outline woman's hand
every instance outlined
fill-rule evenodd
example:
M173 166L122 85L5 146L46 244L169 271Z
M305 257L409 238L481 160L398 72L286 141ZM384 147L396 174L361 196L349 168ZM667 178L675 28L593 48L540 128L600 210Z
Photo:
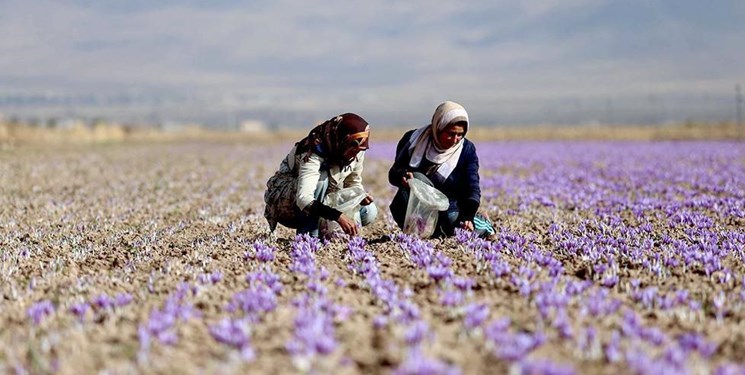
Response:
M461 224L461 228L468 231L472 231L474 230L474 226L472 221L463 221Z
M366 206L374 202L374 201L373 197L369 194L367 194L365 198L360 202L360 205L365 206Z
M356 236L358 232L358 229L355 221L343 214L341 214L338 219L337 222L340 226L343 231L348 235L352 236Z
M404 176L402 178L402 186L409 188L408 182L408 178L409 179L413 178L413 173L411 172L406 172Z

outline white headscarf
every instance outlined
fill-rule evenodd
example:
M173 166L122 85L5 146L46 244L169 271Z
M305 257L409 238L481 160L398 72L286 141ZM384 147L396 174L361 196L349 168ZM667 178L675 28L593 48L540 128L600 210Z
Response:
M410 138L411 145L409 150L413 150L409 165L415 168L419 166L424 157L431 162L438 165L437 173L443 177L443 179L447 179L457 165L464 143L462 139L448 149L443 148L439 141L438 136L450 123L465 122L465 133L468 129L468 114L462 106L454 102L446 101L438 106L433 115L431 124L422 127L413 132Z

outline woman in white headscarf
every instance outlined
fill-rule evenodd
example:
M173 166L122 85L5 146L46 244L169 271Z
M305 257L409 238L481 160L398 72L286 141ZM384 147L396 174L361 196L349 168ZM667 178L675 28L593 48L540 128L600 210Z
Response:
M392 215L399 227L403 227L409 195L408 179L415 178L421 180L439 190L447 196L450 202L448 210L440 214L434 236L452 236L456 227L475 232L482 236L494 235L494 229L487 218L477 213L481 197L478 172L479 166L475 145L465 137L469 127L468 114L462 106L454 102L446 101L436 108L430 124L407 132L398 143L394 164L389 171L389 182L399 188L390 206Z

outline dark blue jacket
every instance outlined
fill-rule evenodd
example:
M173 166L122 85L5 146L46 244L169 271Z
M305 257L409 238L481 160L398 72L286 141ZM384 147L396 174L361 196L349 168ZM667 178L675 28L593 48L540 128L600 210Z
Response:
M464 145L457 165L445 181L435 172L428 174L421 168L424 160L417 169L409 166L411 155L410 149L411 144L409 140L414 130L406 132L397 145L395 161L389 172L389 182L393 185L402 188L401 181L406 172L421 172L428 176L435 187L448 197L452 205L457 204L460 214L461 220L472 220L478 209L481 197L479 174L479 163L475 145L467 139L463 138Z

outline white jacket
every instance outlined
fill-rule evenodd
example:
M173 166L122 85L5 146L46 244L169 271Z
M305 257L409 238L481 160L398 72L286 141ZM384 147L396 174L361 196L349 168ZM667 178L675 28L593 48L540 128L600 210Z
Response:
M286 158L288 168L294 172L297 171L296 175L298 180L296 196L295 201L298 207L302 210L306 209L315 199L314 195L321 173L321 167L325 159L313 152L307 161L303 161L305 154L295 155L296 147L293 147ZM329 176L329 185L326 193L329 194L344 188L353 187L362 187L362 175L365 151L360 151L350 165L343 168L334 165L328 172Z

